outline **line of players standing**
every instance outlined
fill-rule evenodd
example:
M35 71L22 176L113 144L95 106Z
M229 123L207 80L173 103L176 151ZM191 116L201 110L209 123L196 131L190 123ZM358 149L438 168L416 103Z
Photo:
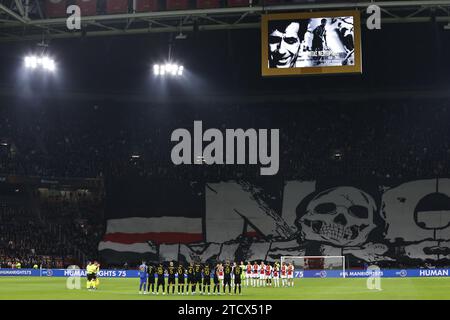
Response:
M250 284L254 287L264 287L267 285L276 287L280 287L280 278L281 280L281 287L294 287L294 266L291 262L287 264L283 262L280 267L279 263L275 262L273 266L268 263L260 262L262 263L258 265L255 261L252 266L249 261L246 267L246 286Z
M181 262L176 267L172 261L166 269L162 263L158 265L146 265L144 261L139 267L139 275L140 279L139 294L159 294L161 288L162 294L175 294L175 289L177 289L177 293L182 295L191 293L193 295L197 293L202 294L216 294L220 295L222 290L225 295L228 287L228 294L232 295L232 288L234 288L234 294L242 294L242 282L245 281L245 286L261 287L272 286L272 279L274 287L280 287L280 277L283 287L293 286L294 268L292 264L280 264L276 262L272 265L262 262L259 264L255 261L253 265L249 262L245 266L243 262L238 265L235 261L232 265L229 260L225 264L219 263L212 269L210 265L191 262L186 269ZM165 278L168 277L167 288Z

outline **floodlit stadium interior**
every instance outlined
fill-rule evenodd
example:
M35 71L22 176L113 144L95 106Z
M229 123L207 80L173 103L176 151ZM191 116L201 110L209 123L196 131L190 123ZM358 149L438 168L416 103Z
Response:
M450 0L395 1L281 0L0 0L0 299L96 299L141 300L204 299L295 300L450 299Z

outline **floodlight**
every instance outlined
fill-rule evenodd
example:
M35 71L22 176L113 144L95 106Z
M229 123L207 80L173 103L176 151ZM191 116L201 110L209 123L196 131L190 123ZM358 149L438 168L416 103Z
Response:
M28 56L24 58L25 64L25 65L28 69L29 68L35 69L37 66L37 58L34 56Z
M169 62L164 64L158 65L160 64L155 64L153 67L153 72L155 76L163 76L168 75L176 77L177 76L182 76L184 68L184 66Z
M24 59L24 64L27 69L35 69L39 67L40 68L49 71L53 72L56 68L55 61L49 57L47 56L43 56L39 57L31 55L32 56L26 56Z
M156 63L153 67L154 76L155 75L159 75L160 73L160 66L157 64Z

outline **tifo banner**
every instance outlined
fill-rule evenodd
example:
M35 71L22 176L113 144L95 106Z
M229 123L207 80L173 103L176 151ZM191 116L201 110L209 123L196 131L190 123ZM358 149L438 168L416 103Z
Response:
M282 255L311 256L346 256L347 268L354 268L373 263L390 268L406 267L413 268L429 263L450 264L450 178L441 178L383 183L368 180L360 181L285 181L267 177L254 181L197 182L148 180L116 181L107 186L106 232L103 241L98 245L103 262L118 264L136 264L142 259L152 262L174 260L188 262L198 259L205 261L225 260L244 261L264 260L271 261L279 260Z
M99 245L99 250L105 261L112 263L137 262L144 260L158 261L159 246L170 246L164 251L169 254L174 247L178 248L179 244L203 242L204 236L203 228L204 210L204 203L201 189L196 190L197 186L203 188L203 186L191 182L181 181L155 181L137 180L133 179L125 181L121 180L108 187L106 209L108 219L106 225L106 232L103 240Z
M450 269L386 269L375 272L361 270L345 271L345 278L357 278L380 277L388 278L407 277L449 277L449 273ZM0 276L21 276L44 277L86 277L86 270L53 269L45 269L41 270L31 269L0 269ZM295 278L343 278L343 272L336 270L297 270L293 273ZM139 278L138 270L103 270L99 272L99 277L104 278Z

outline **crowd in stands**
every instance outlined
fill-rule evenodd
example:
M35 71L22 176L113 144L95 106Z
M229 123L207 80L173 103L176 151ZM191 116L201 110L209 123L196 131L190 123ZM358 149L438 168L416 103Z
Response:
M35 210L18 205L10 205L3 202L0 211L0 261L1 267L15 267L18 262L22 267L63 268L73 264L79 265L87 258L91 259L97 257L97 246L103 233L103 224L98 222L102 217L102 212L97 203L93 203L90 207L91 211L69 210L67 204L63 205L57 202L49 203L43 200L42 204L38 204ZM92 218L89 214L97 216ZM84 202L86 208L88 203Z
M62 243L56 239L52 233L37 222L25 208L16 207L2 206L1 210L0 237L0 261L3 267L14 267L18 261L23 266L31 267L37 264L39 266L50 262L50 265L57 265L56 261L43 261L45 256L58 256L65 253L65 249Z
M197 105L143 105L131 106L115 103L82 103L76 106L56 103L49 106L43 104L27 110L4 107L0 121L0 174L33 175L51 177L98 177L134 174L167 179L208 179L212 180L259 176L259 166L174 166L170 158L170 151L174 144L170 140L171 132L179 127L193 131L193 120L202 120L204 129L211 128L223 129L228 128L280 128L280 167L279 176L290 179L313 179L325 176L360 176L384 179L434 176L447 173L450 150L448 139L442 139L450 134L447 122L450 110L449 100L381 101L372 102L323 102L295 103L275 105L269 104L229 105L220 102Z

